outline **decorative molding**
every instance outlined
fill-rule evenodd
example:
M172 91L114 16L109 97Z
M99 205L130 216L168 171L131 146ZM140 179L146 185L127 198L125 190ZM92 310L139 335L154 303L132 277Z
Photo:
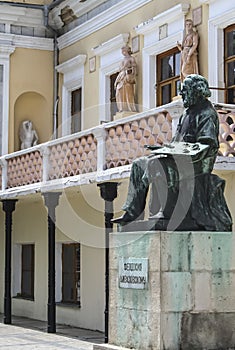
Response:
M92 56L94 57L89 58L89 73L95 72L96 70L96 56Z
M84 65L87 57L86 55L79 55L75 57L57 66L56 65L56 70L60 73L61 73L65 74L70 72L75 69L76 69L80 66Z
M58 38L58 45L60 50L65 48L86 37L91 34L100 29L133 11L154 0L132 0L131 2L123 0L117 4L105 11L99 14L95 17L89 20Z
M132 52L133 54L139 52L140 48L140 36L138 35L136 36L134 36L131 41L131 46Z
M8 34L0 33L0 45L5 43L9 45L9 44L15 47L27 48L43 50L49 51L53 51L54 48L53 39L47 38L34 37L11 34Z
M15 47L13 46L5 46L0 43L0 60L4 60L5 59L9 60L9 56L15 51Z
M142 34L144 35L157 29L161 26L167 23L169 24L170 23L176 20L179 16L187 14L189 10L190 6L190 5L186 3L182 3L180 4L175 6L166 11L165 11L150 19L142 23L135 27L135 30L137 34Z
M170 36L155 42L154 44L147 46L143 48L143 53L152 56L150 55L154 55L154 56L162 53L165 51L169 50L174 47L176 46L176 44L177 40L181 41L182 37L181 34L179 38L179 32Z
M202 22L202 6L200 6L192 10L192 15L193 25L196 26L200 25Z
M219 15L215 16L213 16L213 12L210 8L209 24L210 23L219 28L223 29L228 26L234 23L235 13L235 7L228 9L225 13L225 10L223 13L222 8L219 12Z
M116 49L120 49L122 46L126 45L129 39L129 33L123 33L125 34L121 34L93 48L92 47L92 51L95 55L99 56L102 56Z

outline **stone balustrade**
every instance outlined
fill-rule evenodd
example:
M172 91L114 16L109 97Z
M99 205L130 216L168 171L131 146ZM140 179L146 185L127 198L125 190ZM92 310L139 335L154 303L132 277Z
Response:
M228 105L224 105L224 108L220 108L223 106L218 106L217 108L216 106L220 121L220 132L219 136L220 146L219 155L226 156L235 156L235 109L231 110Z
M93 135L89 134L81 137L77 137L71 140L61 142L49 147L49 169L48 178L49 180L67 177L97 171L97 142Z
M19 186L23 186L29 184L37 183L42 181L42 156L39 150L35 150L35 151L28 153L21 154L8 159L7 162L7 188L10 188Z
M106 180L105 171L114 171L122 166L129 165L137 158L150 153L143 146L147 144L151 145L156 144L168 143L171 139L182 111L182 102L179 100L157 108L111 122L74 134L70 135L0 157L0 188L2 192L16 189L21 187L52 183L56 182L57 186L64 178L75 178L79 180L79 176L90 174L94 174L92 181L99 181ZM235 154L235 108L231 105L221 105L216 105L220 121L220 136L219 134L220 145L219 156L225 157L230 160ZM235 162L232 161L232 167L234 168Z
M131 164L134 159L145 155L150 152L143 147L147 144L152 145L156 144L160 145L171 141L172 135L172 126L171 128L172 119L168 111L166 110L155 114L145 116L140 119L113 126L107 129L106 144L106 168L111 168L124 165Z

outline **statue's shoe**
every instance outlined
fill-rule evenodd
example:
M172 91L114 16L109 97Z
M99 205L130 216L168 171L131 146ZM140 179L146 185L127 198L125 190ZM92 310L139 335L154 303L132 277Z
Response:
M156 214L154 215L149 217L150 220L159 219L165 219L165 217L162 210L161 210Z
M134 221L136 219L127 212L122 215L122 216L115 219L112 219L111 222L114 223L119 224L123 224Z

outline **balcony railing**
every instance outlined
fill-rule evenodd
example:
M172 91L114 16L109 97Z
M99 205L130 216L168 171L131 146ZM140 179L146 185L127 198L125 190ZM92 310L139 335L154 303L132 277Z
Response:
M92 181L101 181L106 179L106 172L112 173L124 166L128 166L137 158L150 153L144 146L146 144L161 144L170 141L182 111L182 103L179 101L175 101L167 105L112 122L101 125L91 129L44 143L33 147L0 157L0 188L2 193L8 193L23 187L32 189L35 186L43 186L56 183L56 186L67 178L76 180L78 184L82 182L81 177L85 175L85 178L89 179L89 174L93 174ZM232 169L235 170L235 158L230 158L235 156L235 106L231 105L220 105L216 105L220 121L220 136L219 134L220 145L219 156L226 157L228 163L232 163Z

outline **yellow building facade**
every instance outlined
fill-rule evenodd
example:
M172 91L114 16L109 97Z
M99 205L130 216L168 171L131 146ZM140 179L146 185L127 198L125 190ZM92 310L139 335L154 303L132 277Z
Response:
M147 154L144 144L153 144L159 142L169 142L182 111L182 103L178 96L180 84L179 59L180 55L176 42L182 42L185 32L185 19L192 19L200 39L198 49L199 72L208 79L212 94L210 100L217 108L220 120L220 150L214 171L226 180L226 199L234 221L235 215L235 149L235 75L234 71L235 7L230 1L210 0L187 1L127 0L108 1L100 0L59 0L51 1L0 1L0 62L1 184L0 197L5 208L1 212L0 238L2 247L0 277L0 310L9 324L11 314L42 320L48 320L48 309L56 318L56 322L84 328L104 331L107 323L103 312L107 306L105 299L107 291L105 280L106 258L106 239L111 217L120 215L122 206L126 196L131 164L134 159ZM137 64L135 95L137 111L133 113L118 113L116 108L114 82L122 58L121 47L130 45ZM36 144L22 149L20 133L22 122L30 120L38 138ZM161 73L168 56L174 71L164 79ZM49 331L55 331L53 317L49 322ZM112 187L113 183L118 184L117 195ZM10 257L5 245L11 248ZM13 239L7 243L7 234Z

